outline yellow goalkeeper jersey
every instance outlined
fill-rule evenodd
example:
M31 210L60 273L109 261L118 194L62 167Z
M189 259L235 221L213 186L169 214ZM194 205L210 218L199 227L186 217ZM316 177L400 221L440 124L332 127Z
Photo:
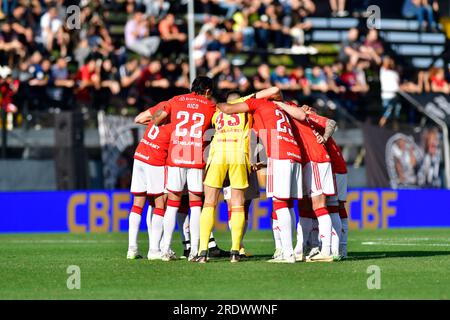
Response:
M228 115L220 111L216 111L212 118L212 123L216 131L210 148L210 155L217 151L236 152L248 154L249 150L249 131L251 127L251 115L248 113L240 113ZM254 95L250 95L248 96L239 98L229 102L232 104L243 102Z

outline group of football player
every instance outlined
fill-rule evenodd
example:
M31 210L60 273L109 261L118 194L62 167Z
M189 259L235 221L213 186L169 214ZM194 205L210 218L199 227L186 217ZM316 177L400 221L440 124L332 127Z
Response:
M293 263L297 261L328 262L339 260L347 256L348 217L345 207L347 187L347 168L339 148L332 137L336 127L335 121L319 115L311 107L284 100L279 88L272 87L244 97L235 91L228 92L224 103L215 103L212 98L213 80L204 76L199 76L193 81L190 93L174 97L142 112L135 119L136 123L147 125L145 133L136 150L134 157L131 191L134 195L133 204L129 217L129 245L127 255L128 259L140 258L137 241L143 208L148 200L147 223L150 244L147 259L170 261L178 258L172 248L172 238L177 222L184 248L182 257L194 262L207 263L211 257L229 256L231 262L237 262L249 255L242 243L248 224L248 211L253 199L259 198L259 188L265 186L267 197L273 200L272 227L275 244L275 252L269 262L278 263ZM222 189L227 202L232 244L230 251L221 250L216 244L213 233L216 209ZM297 221L294 205L298 206L299 217Z

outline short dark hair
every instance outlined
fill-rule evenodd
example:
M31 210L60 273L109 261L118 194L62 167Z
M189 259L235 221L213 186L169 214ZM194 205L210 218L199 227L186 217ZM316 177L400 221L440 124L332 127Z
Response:
M212 91L213 89L213 80L210 78L206 76L199 76L194 79L194 80L191 87L191 92L198 94L203 95L209 90Z
M227 92L225 96L225 99L228 100L229 96L234 95L239 95L237 96L241 97L241 94L239 90L231 90Z

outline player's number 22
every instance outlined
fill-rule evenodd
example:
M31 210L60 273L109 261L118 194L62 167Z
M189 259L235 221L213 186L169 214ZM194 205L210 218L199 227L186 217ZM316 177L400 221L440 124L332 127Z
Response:
M194 123L190 128L190 137L195 138L202 138L202 132L201 128L203 125L205 120L205 116L200 113L192 113L192 122ZM188 135L189 131L186 127L182 128L190 121L190 116L189 112L183 111L179 111L176 116L177 120L181 120L176 126L175 134L178 136L183 137Z

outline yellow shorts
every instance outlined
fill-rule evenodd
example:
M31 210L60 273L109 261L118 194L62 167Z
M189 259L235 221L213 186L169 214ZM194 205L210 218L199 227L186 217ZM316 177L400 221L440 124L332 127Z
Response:
M224 152L216 152L212 155L210 155L209 163L206 169L206 177L203 183L207 186L215 188L223 188L223 183L228 174L231 188L236 189L246 189L249 185L248 181L249 165L248 156L242 153L238 156L232 157Z

